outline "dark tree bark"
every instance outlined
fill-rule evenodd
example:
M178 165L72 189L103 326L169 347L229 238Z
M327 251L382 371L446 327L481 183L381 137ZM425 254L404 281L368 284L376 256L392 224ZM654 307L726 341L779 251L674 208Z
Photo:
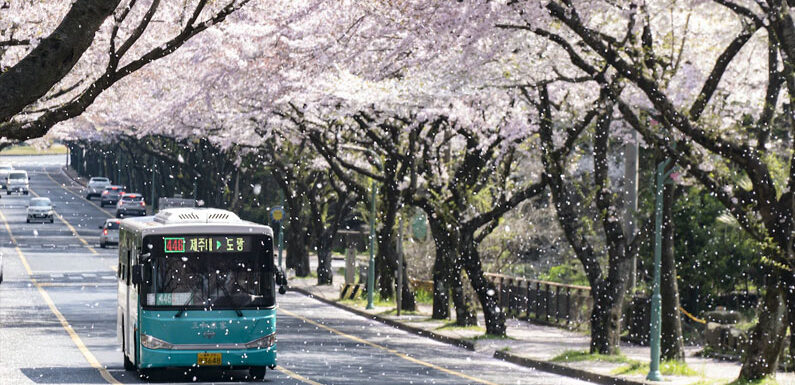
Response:
M26 56L7 71L0 73L0 122L7 121L26 107L42 97L71 70L86 50L92 45L96 32L106 19L111 15L121 0L76 0L55 31L45 38Z
M673 207L675 200L676 185L666 184L664 188L663 197L662 257L661 270L661 283L662 311L661 316L662 320L661 327L661 357L665 360L685 361L685 356L680 313L680 305L677 279L674 243L674 235L675 231L673 219Z
M775 372L778 365L780 354L783 348L787 323L785 322L786 310L782 302L782 291L777 279L769 276L768 283L759 314L759 322L750 330L749 342L744 353L746 357L750 356L754 359L745 359L739 377L748 380L759 380Z
M506 336L505 314L499 306L496 289L493 284L485 279L483 273L481 259L476 246L477 242L469 238L473 234L470 232L463 233L462 246L463 244L462 260L463 268L467 273L473 288L477 294L483 310L486 327L486 334L497 336Z

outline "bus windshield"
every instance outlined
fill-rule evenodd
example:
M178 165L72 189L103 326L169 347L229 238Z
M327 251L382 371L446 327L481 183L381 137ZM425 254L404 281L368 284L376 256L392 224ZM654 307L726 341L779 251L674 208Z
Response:
M146 307L162 308L211 309L232 309L269 307L275 304L272 266L264 256L270 254L263 251L264 247L258 247L241 252L223 252L215 251L191 252L187 249L183 252L175 252L160 248L161 253L153 252L152 257L144 265L144 282L142 286L142 305ZM172 242L173 238L166 238L166 242Z

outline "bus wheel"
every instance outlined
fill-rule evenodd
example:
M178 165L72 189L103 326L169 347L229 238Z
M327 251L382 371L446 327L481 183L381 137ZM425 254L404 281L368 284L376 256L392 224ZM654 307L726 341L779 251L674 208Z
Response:
M253 367L249 369L249 375L255 380L260 380L264 379L266 372L266 368L264 367Z
M136 367L134 363L123 353L124 361L124 369L127 371L132 371L136 369Z

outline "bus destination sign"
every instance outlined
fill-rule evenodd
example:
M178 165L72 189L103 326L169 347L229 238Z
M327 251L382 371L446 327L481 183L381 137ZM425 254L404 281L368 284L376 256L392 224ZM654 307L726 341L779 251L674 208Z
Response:
M196 236L174 237L163 237L165 253L198 253L202 252L219 253L242 252L248 252L252 249L250 236L221 236L214 235L210 236Z

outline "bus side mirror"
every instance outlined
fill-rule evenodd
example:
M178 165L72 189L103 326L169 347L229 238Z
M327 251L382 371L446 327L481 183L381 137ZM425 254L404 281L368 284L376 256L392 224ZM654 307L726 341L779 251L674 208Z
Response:
M142 283L143 279L142 280L143 273L142 266L139 264L135 264L137 265L132 266L132 272L131 270L132 277L131 277L133 285L138 285Z

